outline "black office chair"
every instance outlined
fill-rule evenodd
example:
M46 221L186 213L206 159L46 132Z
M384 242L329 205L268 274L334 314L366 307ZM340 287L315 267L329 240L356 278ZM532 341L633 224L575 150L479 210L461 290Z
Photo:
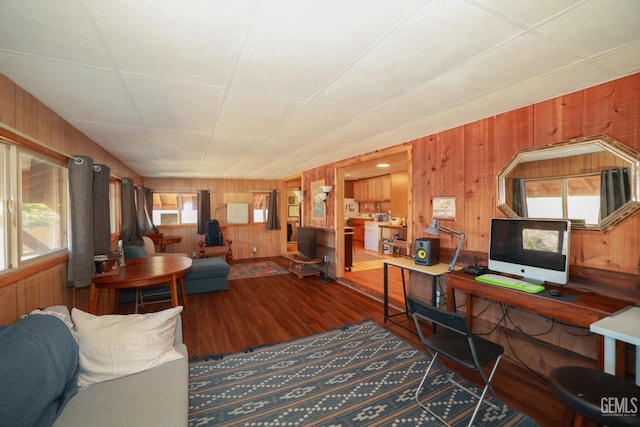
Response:
M497 411L502 409L492 403L484 400L487 390L497 399L491 381L504 351L502 346L472 334L468 329L464 315L443 310L420 301L411 296L407 296L408 302L422 343L427 349L432 358L422 379L415 393L415 399L418 404L445 425L450 426L447 422L420 401L419 394L433 365L437 363L441 366L437 359L440 354L457 363L469 370L479 372L484 381L485 385L480 396L476 393L452 379L450 375L444 375L452 384L474 396L478 401L468 425L471 426L483 401ZM428 337L424 337L421 326L421 319L443 327L440 331ZM495 360L488 378L483 368L484 365Z

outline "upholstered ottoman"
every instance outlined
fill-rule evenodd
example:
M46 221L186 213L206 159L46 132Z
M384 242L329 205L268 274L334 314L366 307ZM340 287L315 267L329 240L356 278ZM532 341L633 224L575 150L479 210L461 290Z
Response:
M205 292L224 290L228 290L228 278L230 267L223 258L216 257L214 258L193 259L192 268L186 272L184 277L186 291L187 295Z
M223 258L205 258L201 259L193 259L191 268L184 274L185 288L187 295L228 289L228 278L230 267ZM149 302L160 299L166 299L168 295L168 286L162 286L143 287L138 304L143 305L144 301ZM126 303L136 302L136 289L123 289L120 293L120 303Z

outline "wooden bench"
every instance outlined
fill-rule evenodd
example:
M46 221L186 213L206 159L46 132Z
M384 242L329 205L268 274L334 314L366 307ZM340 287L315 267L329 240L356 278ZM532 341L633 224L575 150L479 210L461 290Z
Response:
M288 271L292 273L301 279L310 276L319 276L321 272L318 266L322 263L322 259L316 258L311 259L299 253L288 253L281 255L289 261L289 266Z

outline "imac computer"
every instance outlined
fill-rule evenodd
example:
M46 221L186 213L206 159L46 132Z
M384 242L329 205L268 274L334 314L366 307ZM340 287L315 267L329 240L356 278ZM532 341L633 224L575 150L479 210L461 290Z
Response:
M539 284L546 282L561 284L566 284L568 280L570 221L561 219L505 218L492 218L491 223L488 269L497 272L515 275L530 283Z

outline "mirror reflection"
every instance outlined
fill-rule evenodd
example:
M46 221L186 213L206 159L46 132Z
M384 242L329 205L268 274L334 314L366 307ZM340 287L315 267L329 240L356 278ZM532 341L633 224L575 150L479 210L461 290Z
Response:
M573 228L607 231L639 208L638 184L639 156L636 151L605 135L600 135L593 137L572 139L561 143L518 151L498 175L498 194L499 208L509 217L521 217L567 218L571 220Z

